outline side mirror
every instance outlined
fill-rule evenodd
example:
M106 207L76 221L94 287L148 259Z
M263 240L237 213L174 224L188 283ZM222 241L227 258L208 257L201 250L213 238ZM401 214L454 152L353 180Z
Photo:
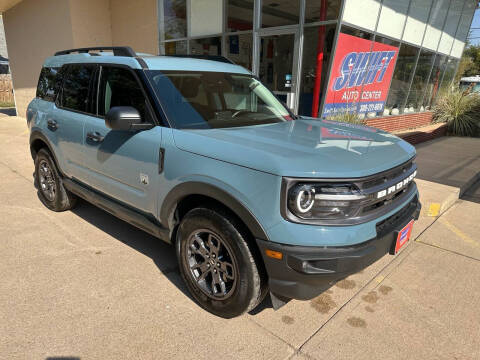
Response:
M138 110L130 106L117 106L111 108L105 116L105 122L106 126L113 130L124 131L143 130L152 128L154 126L151 124L146 124L142 123L142 120Z

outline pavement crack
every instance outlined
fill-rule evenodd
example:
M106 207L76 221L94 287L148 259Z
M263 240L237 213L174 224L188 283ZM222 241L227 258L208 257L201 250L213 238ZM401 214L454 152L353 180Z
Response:
M4 166L13 173L17 175L31 183L33 183L33 180L28 178L25 176L19 173L18 171L11 167L7 164L2 161L0 161L0 165L2 165Z
M480 259L467 255L463 254L453 250L448 249L432 244L423 242L419 240L419 241L416 242L422 245L428 246L441 250L457 255L467 258L471 260L478 261L480 262Z
M295 353L300 349L296 349L293 345L286 341L282 338L270 330L259 323L255 321L255 320L252 316L248 315L247 318L251 321L257 326L271 335L278 339L289 347L293 352L292 356L296 354Z

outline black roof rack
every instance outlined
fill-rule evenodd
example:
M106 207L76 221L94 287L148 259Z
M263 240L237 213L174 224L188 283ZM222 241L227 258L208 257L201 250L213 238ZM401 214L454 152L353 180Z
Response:
M73 53L87 53L90 51L113 51L114 56L135 57L138 55L135 52L131 47L127 46L118 46L114 47L93 47L79 48L59 51L55 53L55 56L63 55L67 55Z
M225 63L234 64L235 64L233 61L224 56L216 55L167 55L169 56L187 58L192 58L199 59L216 61Z

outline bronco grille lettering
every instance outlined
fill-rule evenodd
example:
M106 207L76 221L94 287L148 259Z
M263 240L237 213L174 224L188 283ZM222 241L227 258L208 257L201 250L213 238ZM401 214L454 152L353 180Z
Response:
M388 188L389 189L382 190L378 192L376 198L380 199L386 196L394 193L405 187L416 177L417 171L413 173L408 177L403 180L397 184Z

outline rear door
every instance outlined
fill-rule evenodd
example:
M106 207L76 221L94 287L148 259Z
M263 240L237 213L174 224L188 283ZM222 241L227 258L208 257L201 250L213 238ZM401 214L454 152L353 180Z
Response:
M84 166L84 154L83 150L84 136L83 136L85 121L94 116L90 110L91 104L89 100L92 89L93 77L96 69L96 65L86 64L75 64L71 65L64 65L61 70L63 81L57 98L56 103L47 120L49 129L55 133L56 139L57 154L62 170L67 176L78 179L82 181L86 181L88 176Z
M162 137L162 127L156 126L149 130L139 131L121 131L108 129L105 124L104 117L110 108L117 106L132 106L138 110L144 122L154 123L151 105L148 101L142 84L134 72L130 68L112 65L104 65L99 68L96 87L97 91L97 117L88 118L85 125L85 165L89 173L89 184L97 190L117 200L143 212L156 214L157 185L159 176L159 162Z

